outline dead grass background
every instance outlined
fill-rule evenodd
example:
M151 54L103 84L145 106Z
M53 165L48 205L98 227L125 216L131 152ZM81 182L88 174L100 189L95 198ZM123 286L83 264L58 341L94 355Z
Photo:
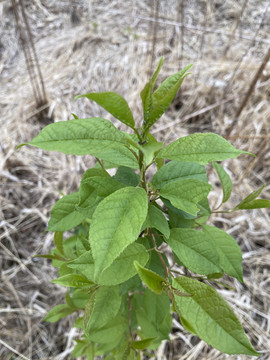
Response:
M252 190L266 183L263 197L270 199L269 142L270 130L270 63L266 66L240 116L235 117L253 78L270 46L269 30L270 18L270 7L267 0L222 1L218 0L183 1L171 0L150 1L88 0L27 0L23 1L39 60L48 98L48 105L43 112L43 121L36 106L17 32L10 0L0 1L0 120L1 124L0 139L0 266L1 272L0 295L0 359L69 359L77 333L72 327L72 316L55 324L43 323L42 319L49 309L63 300L64 290L50 282L56 275L48 260L33 258L37 253L48 253L52 245L52 235L44 232L52 206L62 193L67 194L77 189L81 174L93 163L91 157L78 157L46 152L30 147L15 150L16 145L30 140L44 125L44 116L59 121L71 118L71 111L81 117L101 116L110 117L98 106L83 99L74 102L73 97L78 94L93 91L116 91L127 99L137 120L141 121L141 106L139 95L150 72L160 56L166 57L161 74L163 78L190 63L194 64L193 75L188 78L170 108L155 127L153 133L161 140L167 142L196 131L212 131L226 137L237 147L257 154L256 158L245 156L224 163L234 182L233 197L228 205L235 204ZM270 360L270 293L269 210L262 209L225 215L217 214L211 217L211 222L229 232L239 243L243 251L244 285L230 279L225 279L235 290L220 290L238 315L255 348L263 353L259 359ZM156 355L156 359L175 359L188 360L217 359L248 360L248 356L227 356L213 349L186 332L175 318L171 335L171 342L163 342ZM222 198L216 177L210 172L209 176L219 195L211 198L214 206Z

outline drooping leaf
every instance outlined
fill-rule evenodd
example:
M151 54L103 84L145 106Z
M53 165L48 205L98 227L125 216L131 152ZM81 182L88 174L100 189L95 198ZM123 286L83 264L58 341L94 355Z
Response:
M241 263L242 259L242 253L240 248L234 238L225 232L215 227L207 225L202 225L203 232L213 240L215 247L219 254L219 264L222 269L229 275L235 277L238 281L243 282L243 272Z
M123 97L116 93L112 92L102 92L100 93L90 93L76 96L75 99L76 101L78 98L85 97L94 101L101 106L119 120L133 129L135 125L132 113L126 101Z
M48 231L57 231L61 232L69 230L75 227L81 223L84 219L84 215L76 210L76 206L79 202L79 193L77 192L65 196L56 202L51 212L51 216L48 225Z
M212 273L221 271L220 267L218 266L219 262L219 255L211 239L203 233L203 232L191 229L186 229L176 228L171 230L170 237L167 242L177 256L186 267L195 273L207 275Z
M260 199L255 200L261 193L266 185L264 183L259 189L254 191L241 201L233 210L251 209L266 208L270 207L270 200Z
M43 320L47 322L51 322L52 323L58 321L58 320L71 314L76 310L75 308L71 308L66 304L60 304L58 305L57 305L48 312L48 313Z
M136 261L134 261L134 265L137 271L139 276L141 279L149 288L151 290L157 294L162 294L166 280L162 277L151 270L147 269L143 267Z
M162 188L165 185L170 182L186 178L192 179L196 179L201 181L208 182L206 172L204 166L196 163L188 162L174 161L170 161L159 170L155 174L152 179L152 183L155 188L158 189Z
M212 188L212 186L202 181L194 179L185 179L176 180L168 183L163 186L160 190L160 195L165 198L170 200L173 206L188 213L192 215L197 215L199 209L197 205L198 202L208 195L209 192Z
M215 289L210 286L191 278L183 277L179 277L173 280L173 286L192 295L191 297L174 297L179 315L184 317L191 325L194 329L196 334L203 340L217 349L228 354L245 354L255 356L260 355L253 348L248 339L239 321L232 310L223 298L219 295Z
M93 285L93 282L89 281L86 277L76 274L69 274L60 277L56 279L52 280L52 284L53 283L68 287L89 287Z
M151 98L151 104L149 112L149 119L147 123L147 128L149 128L163 115L170 105L179 89L185 77L188 75L187 71L193 66L191 64L184 69L173 75L167 78L158 88L153 94Z
M123 251L127 246L135 241L139 235L141 227L147 215L148 203L147 196L145 190L141 188L126 187L111 194L98 205L93 216L89 234L90 243L95 263L95 277L97 281L100 273L110 266L113 262Z
M146 264L149 258L148 252L146 251L145 247L137 243L133 243L126 248L114 261L111 266L105 269L101 274L97 282L101 285L116 285L124 282L137 274L136 270L133 264L134 259L143 266Z
M168 223L164 215L161 210L154 205L150 205L148 211L147 217L144 224L143 225L142 229L149 228L154 228L161 232L167 238L169 237L170 231Z
M222 166L215 162L213 162L213 166L217 173L221 183L223 192L223 198L222 203L225 203L230 197L232 189L232 182L229 175L227 173L223 168Z
M196 133L191 135L183 137L175 141L168 145L164 148L158 153L158 157L162 158L166 158L172 160L194 162L201 164L207 164L213 161L221 161L226 159L235 158L241 154L251 154L245 151L240 150L235 148L226 140L220 136L216 134L212 133Z
M119 290L117 286L102 286L95 291L92 295L88 302L89 304L89 311L85 312L84 322L85 330L87 334L98 329L103 327L109 323L113 319L114 319L118 312L119 311L122 299L119 295Z
M132 169L125 167L119 167L116 173L113 177L113 178L122 183L128 186L132 186L136 187L139 183L140 179L139 175L135 173Z

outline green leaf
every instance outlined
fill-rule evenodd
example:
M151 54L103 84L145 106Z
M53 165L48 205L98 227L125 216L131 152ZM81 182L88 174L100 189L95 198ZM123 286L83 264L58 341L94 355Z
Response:
M71 356L75 358L82 356L86 356L86 359L89 360L94 360L93 353L92 344L88 341L75 339L76 343L77 343L74 348L72 352Z
M71 262L68 263L67 266L78 271L86 278L91 282L94 282L94 261L90 251L87 251Z
M159 170L155 174L152 179L152 183L155 188L158 189L162 188L165 185L170 182L186 178L192 179L196 179L204 182L208 182L206 172L204 166L194 163L190 162L170 161Z
M76 101L78 98L85 97L94 101L101 106L119 120L123 123L127 125L133 129L135 125L132 113L126 101L123 97L116 93L112 92L102 92L100 93L90 93L76 96L75 99Z
M116 285L124 282L137 274L136 270L133 265L133 261L136 260L142 267L146 264L149 258L148 252L146 250L144 246L136 243L133 243L126 248L114 261L111 266L105 269L101 274L97 282L101 285Z
M149 288L151 290L157 294L162 294L166 280L162 277L154 272L141 266L137 261L134 261L134 265L137 271L139 276L141 279Z
M135 341L132 342L132 346L134 349L143 350L148 348L149 346L156 338L146 338L146 339Z
M235 158L241 154L251 154L245 151L242 151L233 147L229 142L220 136L216 134L212 133L196 133L191 135L183 137L175 141L168 145L164 148L158 153L158 157L162 158L166 158L172 160L194 162L201 164L207 164L213 161L220 161L231 158Z
M47 322L52 322L50 323L56 322L60 319L69 315L73 313L77 309L71 308L66 304L60 304L58 305L57 305L48 312L48 313L43 320Z
M229 176L222 166L215 162L213 162L213 166L217 173L221 183L223 192L223 198L222 203L225 203L230 197L232 189L232 182Z
M84 219L84 215L80 213L76 210L76 206L79 201L79 193L77 192L65 196L56 202L51 212L51 217L48 224L48 231L57 231L61 232L69 230L75 227L81 223Z
M54 241L56 248L59 252L60 254L64 255L63 242L63 232L55 232L54 237Z
M150 111L152 104L152 94L156 81L158 75L160 71L163 64L163 57L161 57L159 61L158 65L152 77L141 92L140 94L142 101L143 105L144 117L144 121L148 124Z
M122 317L118 316L110 321L110 322L103 327L98 329L94 329L96 330L87 334L87 336L91 341L103 344L110 342L110 343L114 343L114 347L116 347L122 338L122 337L124 333L127 328L127 324L126 320Z
M247 337L239 321L233 311L222 297L217 293L215 289L210 286L191 278L183 277L179 277L173 280L173 286L182 291L190 293L193 297L175 297L175 301L178 309L179 315L184 317L191 325L194 329L196 334L203 340L217 349L228 354L245 354L255 356L261 355L254 350Z
M233 210L251 209L266 208L270 207L270 200L260 199L255 200L261 193L266 185L264 183L258 190L254 191L241 201Z
M141 188L126 187L111 194L98 205L93 215L92 221L89 234L90 244L95 262L95 279L98 280L100 273L110 266L113 262L123 251L127 246L135 241L139 235L141 227L147 215L148 201L145 190Z
M142 150L144 154L144 159L145 165L147 165L151 163L156 153L163 147L164 143L155 141L151 141L153 142L147 142L147 143L142 145Z
M128 186L132 186L135 187L139 184L140 180L140 179L139 175L135 173L132 169L126 167L120 166L122 167L119 167L116 173L113 178L118 181Z
M148 211L147 217L145 222L143 226L143 229L148 228L154 228L161 232L167 238L169 237L170 233L170 229L167 221L164 215L160 209L159 209L154 205L150 205Z
M209 192L212 188L212 186L202 181L194 179L180 179L166 184L161 188L160 193L161 196L167 199L169 199L173 206L188 213L192 215L197 215L199 209L197 205L198 202L208 195Z
M101 197L106 197L112 193L124 187L125 187L125 185L114 179L110 177L96 176L94 177L90 177L81 182L80 188L81 187L82 188L84 192L86 192L88 187L88 191L91 192L91 188L92 189L96 190L96 194ZM80 203L82 200L81 198Z
M117 286L107 286L98 288L96 292L94 292L86 305L87 311L85 312L84 323L86 334L90 333L95 330L103 327L109 323L113 319L114 319L118 312L119 311L122 299L119 295L119 290Z
M76 274L68 274L56 279L52 280L52 284L53 283L68 287L89 287L93 285L93 282L89 281L86 277Z
M211 240L208 236L203 233L203 232L191 229L186 229L176 228L171 230L170 238L167 242L174 252L184 265L194 273L208 275L216 272L220 272L219 261L219 255L214 246Z
M203 232L212 239L215 247L219 254L219 264L223 271L224 271L229 275L235 277L238 281L243 282L243 272L241 263L242 259L242 252L235 239L225 232L215 227L207 225L202 225Z
M149 113L149 119L147 123L147 128L149 128L163 115L170 105L179 89L185 77L191 73L186 73L192 66L191 64L184 69L169 77L163 82L153 94L152 97L151 105Z

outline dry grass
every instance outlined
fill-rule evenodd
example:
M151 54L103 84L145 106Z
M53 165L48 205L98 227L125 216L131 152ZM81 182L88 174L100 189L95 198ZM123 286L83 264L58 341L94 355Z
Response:
M69 119L72 111L81 117L107 116L99 107L85 99L73 102L74 95L91 91L116 91L127 99L138 121L142 118L139 94L147 78L152 57L155 65L160 55L166 57L161 79L190 63L194 63L193 74L186 82L173 104L153 130L159 139L166 142L195 131L213 131L225 137L231 124L235 124L229 139L237 147L258 154L256 159L245 156L224 163L235 184L231 204L235 204L253 189L270 182L270 154L269 150L270 108L269 102L270 66L266 66L246 106L237 120L235 115L270 43L269 34L270 9L267 1L249 0L242 15L243 1L184 1L184 24L176 0L160 0L158 14L151 7L151 1L87 0L74 1L80 23L75 26L71 21L70 0L25 1L26 11L32 31L49 100L45 113L57 121ZM53 324L42 323L42 319L47 311L63 299L65 290L49 282L56 276L48 260L33 258L36 253L48 253L52 245L52 235L44 232L52 205L62 192L66 194L76 190L81 175L92 163L92 158L68 156L25 147L16 152L16 145L29 140L44 126L36 108L22 52L19 46L10 1L0 1L0 74L1 78L0 97L1 120L0 145L0 202L0 264L1 274L0 297L0 359L69 359L77 332L71 329L72 317ZM269 210L255 210L227 216L218 213L210 219L212 223L226 230L237 239L244 253L244 285L227 278L228 283L234 286L234 291L220 290L238 315L254 346L262 352L261 360L270 359L270 299L269 270L270 265L269 238ZM248 356L227 356L211 348L184 330L175 318L171 336L172 341L163 343L155 356L159 359L202 360L207 359L248 360ZM211 172L209 178L220 194L216 177ZM270 200L270 186L266 185L263 195ZM211 201L215 205L220 199L213 197ZM156 26L150 26L156 16ZM152 37L156 31L156 41Z

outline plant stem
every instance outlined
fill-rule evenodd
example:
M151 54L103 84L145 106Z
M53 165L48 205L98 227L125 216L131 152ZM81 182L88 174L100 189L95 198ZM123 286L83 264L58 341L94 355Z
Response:
M168 280L168 270L165 262L160 251L158 251L156 242L152 232L150 228L148 228L148 234L149 234L156 251L157 251L157 253L160 259L163 266L166 280Z

